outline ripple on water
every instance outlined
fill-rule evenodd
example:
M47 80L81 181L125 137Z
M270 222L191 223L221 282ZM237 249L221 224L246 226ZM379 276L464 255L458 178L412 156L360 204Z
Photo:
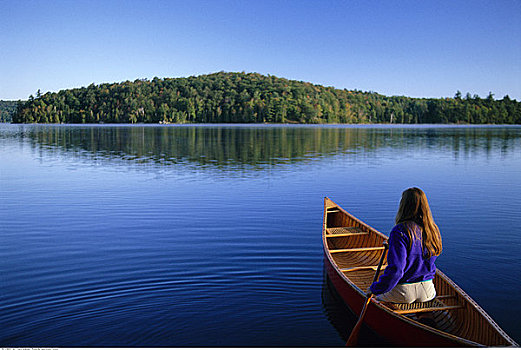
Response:
M424 128L310 128L228 127L220 135L234 135L242 142L226 139L212 140L220 129L162 128L166 138L158 136L154 127L140 129L129 127L24 127L23 137L18 128L0 126L1 199L0 204L0 247L1 265L0 346L106 347L239 346L275 347L342 346L350 324L344 307L325 292L321 230L323 196L329 196L376 228L391 229L401 190L413 185L425 188L444 238L444 253L439 260L441 269L452 277L492 315L505 330L518 340L521 336L514 323L521 310L511 301L519 286L516 279L507 278L519 265L521 190L517 180L521 158L521 128L504 129ZM216 147L200 147L187 136L201 132ZM492 288L498 280L502 286L501 296ZM149 135L163 143L141 141ZM375 345L370 334L365 336L365 344ZM468 275L468 264L481 273ZM93 137L77 135L79 129ZM58 139L49 138L49 129Z

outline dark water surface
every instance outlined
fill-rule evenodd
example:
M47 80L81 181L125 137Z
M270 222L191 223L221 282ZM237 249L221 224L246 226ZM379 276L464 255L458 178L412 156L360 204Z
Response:
M328 196L349 211L386 234L390 231L402 190L413 185L424 189L444 239L444 251L437 266L469 293L517 342L521 342L519 289L521 276L521 127L430 127L188 126L25 126L0 124L0 346L118 347L255 346L342 346L354 321L330 290L324 277L321 225L324 196ZM362 340L367 345L384 345L366 331Z

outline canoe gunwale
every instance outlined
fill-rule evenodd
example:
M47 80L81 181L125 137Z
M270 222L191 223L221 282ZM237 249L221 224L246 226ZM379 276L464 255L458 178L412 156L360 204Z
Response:
M475 301L460 287L441 271L437 269L436 273L443 279L447 282L450 283L456 292L480 314L495 330L509 342L513 343L513 347L514 346L520 347L501 327L497 324L491 316L487 314L485 310Z
M338 277L358 294L361 299L365 298L365 292L360 288L344 274L333 258L328 247L328 237L326 237L328 207L333 207L371 233L375 234L384 240L388 240L388 237L372 227L366 224L346 211L326 196L324 199L324 207L322 237L323 241L324 253L331 266ZM384 304L373 298L371 302L376 308L399 321L403 322L439 337L447 339L457 344L465 346L482 347L488 346L446 332L423 324L398 313ZM472 308L474 308L490 325L495 330L508 342L513 346L519 346L515 341L508 336L497 324L475 301L447 276L437 268L436 274L439 278L449 285L460 298Z

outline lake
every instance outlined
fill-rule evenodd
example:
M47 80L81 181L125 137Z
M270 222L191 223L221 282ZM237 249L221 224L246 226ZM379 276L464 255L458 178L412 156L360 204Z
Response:
M416 185L426 192L436 221L442 233L444 250L436 265L479 303L513 339L521 343L519 288L521 276L521 126L391 126L173 125L150 126L108 125L0 125L0 250L1 262L0 347L265 347L342 346L356 319L338 299L325 278L321 234L324 196L328 197L384 234L389 234L403 189ZM383 346L385 342L364 329L361 341L364 345Z

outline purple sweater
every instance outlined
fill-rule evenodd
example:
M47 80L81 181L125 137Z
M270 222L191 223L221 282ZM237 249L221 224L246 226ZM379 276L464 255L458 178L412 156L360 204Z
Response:
M377 295L385 293L393 289L399 283L414 283L433 279L436 271L435 261L436 255L426 259L422 253L422 248L421 239L415 239L409 252L408 250L409 238L404 224L397 224L391 231L388 242L389 244L389 249L387 257L387 261L388 265L383 274L377 282L373 283L370 287L372 293ZM415 224L413 229L417 230L418 236L421 237L421 227Z

